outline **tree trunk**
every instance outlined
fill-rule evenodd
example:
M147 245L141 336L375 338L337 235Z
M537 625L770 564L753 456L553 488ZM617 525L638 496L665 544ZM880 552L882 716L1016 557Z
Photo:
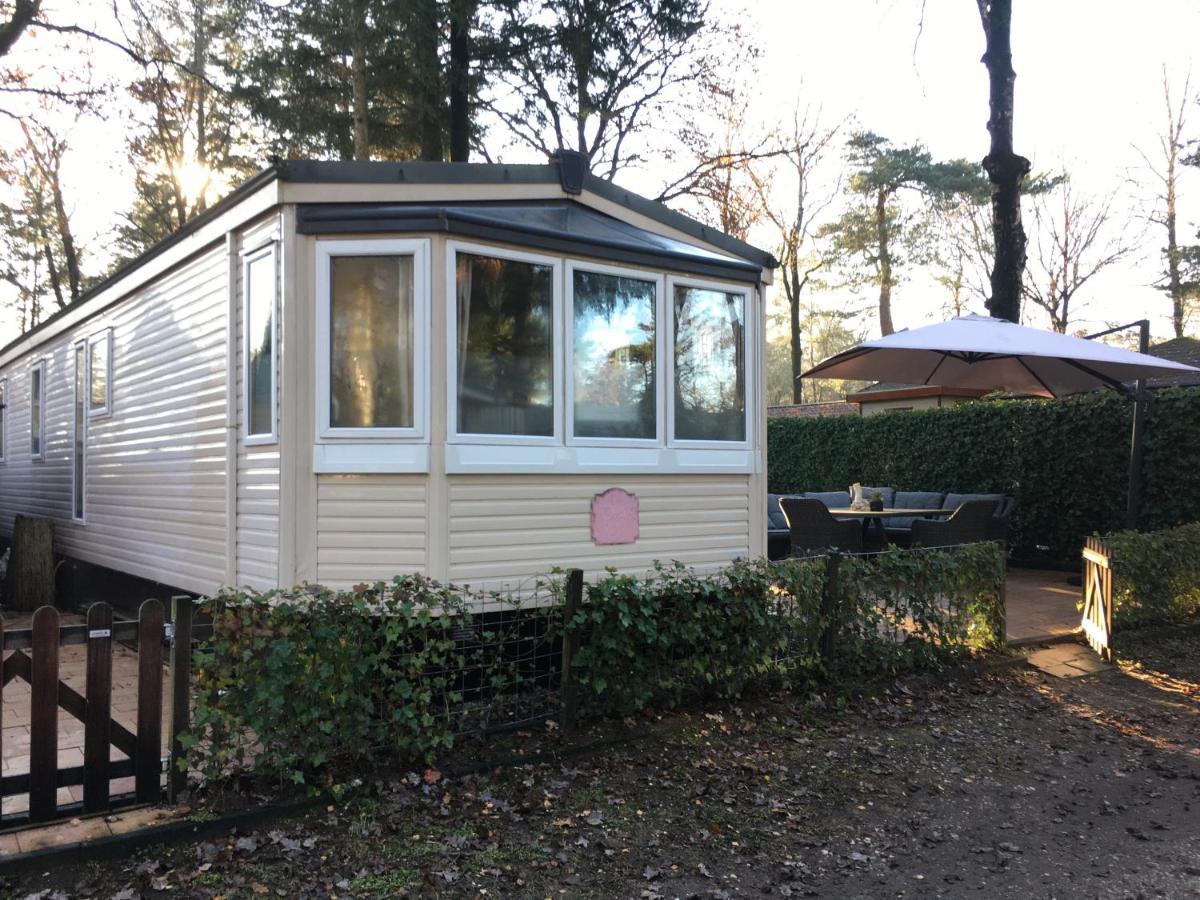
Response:
M800 280L797 266L793 264L790 272L784 272L785 287L790 279L790 286L787 291L789 303L790 321L791 360L793 404L803 404L803 386L800 377L803 370L803 364L800 319Z
M887 226L887 206L888 194L882 189L877 193L876 212L877 250L879 265L880 286L879 295L879 312L881 335L886 336L893 334L894 330L891 312L892 269Z
M204 14L204 4L197 0L193 0L193 45L192 76L196 93L195 119L196 131L196 162L202 167L207 168L208 163L207 142L207 85L206 78L208 43L208 36ZM202 189L195 201L194 215L206 210L206 189Z
M416 40L414 44L418 82L419 109L420 159L430 161L440 161L444 160L443 101L441 66L439 56L440 18L437 0L419 0L414 6Z
M355 17L353 24L352 57L351 63L353 158L357 160L368 160L370 156L365 50L363 42L363 30L365 26L363 3L359 2L354 5L353 13Z
M977 0L985 33L986 50L982 60L988 72L990 88L990 117L987 125L991 138L990 151L982 163L992 184L993 231L995 251L994 265L991 275L991 297L987 305L992 316L1018 322L1020 318L1021 285L1026 259L1026 235L1022 225L1020 201L1021 185L1031 166L1030 161L1013 153L1013 129L1015 72L1012 67L1011 30L1012 0Z
M15 521L6 584L6 604L8 608L24 612L31 612L43 606L54 604L55 594L53 544L53 524L51 520L17 515Z
M449 141L451 162L469 162L471 129L470 100L470 31L476 8L475 0L460 0L451 6L448 83L450 114Z
M1175 338L1184 337L1185 314L1184 293L1181 272L1181 255L1177 241L1175 153L1173 147L1168 164L1165 225L1168 237L1167 251L1168 275L1168 289L1172 304L1172 322Z

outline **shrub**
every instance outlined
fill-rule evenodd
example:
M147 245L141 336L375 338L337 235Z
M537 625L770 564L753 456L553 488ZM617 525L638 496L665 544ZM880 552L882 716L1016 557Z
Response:
M978 401L951 408L860 417L814 418L774 418L768 421L768 489L779 493L840 489L853 482L909 489L1010 494L1016 501L1010 543L1021 555L1034 555L1044 545L1055 559L1074 562L1085 535L1117 529L1124 525L1132 403L1112 391L1103 391L1057 401ZM1155 394L1147 422L1143 469L1142 527L1162 528L1193 520L1200 505L1200 444L1194 438L1195 423L1200 420L1200 389L1166 389Z
M1193 618L1200 612L1200 522L1151 532L1121 531L1105 536L1113 556L1114 627L1177 623Z
M248 769L280 781L316 786L379 755L430 761L462 732L509 721L526 694L542 704L536 711L519 708L521 720L557 710L557 673L546 664L560 660L561 636L569 633L578 643L571 670L585 712L630 714L651 706L670 708L699 697L734 698L755 685L792 686L925 666L996 639L1002 552L987 543L952 551L898 551L871 558L843 558L831 588L825 559L738 562L715 574L701 575L676 564L641 578L611 573L590 586L570 622L564 622L561 584L546 596L549 606L523 609L515 598L471 594L413 575L341 593L322 589L222 594L205 604L213 623L213 638L195 655L194 728L185 739L190 764L212 779Z
M466 672L472 672L471 690L483 698L498 685L513 685L524 677L520 660L508 658L505 651L513 637L502 625L471 614L483 598L447 588L421 576L406 575L388 584L362 585L352 591L307 590L224 593L204 604L213 621L213 637L195 656L193 732L187 739L190 762L211 778L248 768L266 776L303 784L315 774L347 766L381 752L406 759L429 758L450 745L462 721L450 714L462 705ZM491 595L492 603L511 608L516 602Z

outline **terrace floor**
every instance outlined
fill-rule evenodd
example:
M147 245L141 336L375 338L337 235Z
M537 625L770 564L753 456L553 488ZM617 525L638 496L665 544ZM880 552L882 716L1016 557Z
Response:
M1076 604L1081 600L1082 588L1067 584L1068 573L1044 570L1009 568L1007 575L1006 609L1007 625L1007 636L1010 643L1021 644L1066 637L1080 630L1080 615Z

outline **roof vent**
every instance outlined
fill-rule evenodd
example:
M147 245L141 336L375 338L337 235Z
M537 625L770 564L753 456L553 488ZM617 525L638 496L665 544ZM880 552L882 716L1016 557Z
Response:
M552 155L551 160L558 164L561 186L565 193L577 195L581 194L587 170L585 157L577 151L560 148Z

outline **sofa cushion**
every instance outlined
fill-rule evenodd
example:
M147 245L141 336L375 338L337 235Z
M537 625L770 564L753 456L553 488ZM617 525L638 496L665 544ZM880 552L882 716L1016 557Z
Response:
M956 509L965 502L973 500L990 500L993 504L993 514L999 511L1005 499L1005 495L993 493L982 493L968 494L948 493L945 498L945 508L950 509Z
M795 495L769 493L767 505L768 525L769 530L777 530L787 531L788 527L786 519L779 504L780 499Z
M901 509L942 509L945 496L942 492L920 491L896 491L892 508ZM885 528L889 531L906 532L910 530L915 517L898 517L885 520Z
M849 492L845 491L830 491L828 492L806 492L802 496L808 498L818 499L828 508L845 508L850 506L851 500Z

